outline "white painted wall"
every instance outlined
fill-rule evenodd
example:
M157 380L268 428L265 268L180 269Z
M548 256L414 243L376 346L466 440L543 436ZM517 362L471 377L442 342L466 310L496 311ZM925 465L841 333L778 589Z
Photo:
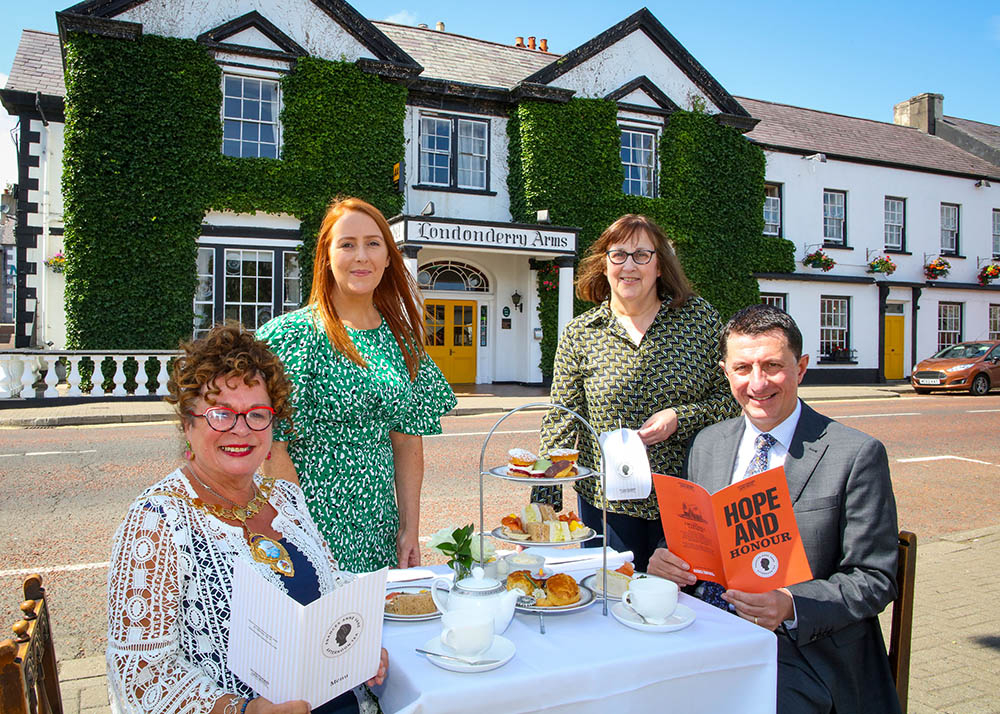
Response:
M404 129L406 143L405 156L405 199L403 214L419 215L428 201L433 201L435 208L435 216L442 217L507 222L511 220L509 208L510 201L507 183L508 171L508 156L507 117L424 110L419 107L407 106ZM489 121L489 156L490 172L489 189L495 196L417 189L412 187L419 183L419 122L421 111Z
M782 235L796 245L796 272L818 276L865 276L869 259L884 254L884 197L906 198L906 254L889 254L899 268L888 280L924 283L923 265L940 252L940 202L960 204L959 257L947 257L952 267L946 282L975 283L980 267L992 257L992 210L1000 207L1000 187L976 188L974 179L830 160L825 163L779 152L767 152L766 181L782 184ZM760 280L760 291L788 293L787 309L803 331L806 351L814 355L812 369L823 369L825 365L816 365L819 343L819 295L851 296L852 346L857 349L858 368L878 367L878 286L825 282ZM920 297L917 324L918 342L915 356L911 351L912 292L909 288L893 287L887 301L903 303L905 323L904 370L908 377L914 362L931 355L937 348L937 305L939 301L964 303L964 339L978 339L988 332L988 304L1000 304L1000 293L988 290L959 290L925 286ZM823 189L847 191L847 249L824 247L824 251L838 262L828 274L801 265L801 259L823 243Z
M373 54L310 0L173 0L169 2L143 2L118 15L115 19L141 23L145 33L182 38L195 38L205 32L252 11L257 11L299 44L311 55L333 60L345 58L350 61L363 57L374 58Z
M681 108L690 108L689 96L696 96L705 101L707 110L716 114L719 109L691 80L688 76L669 60L655 43L641 29L636 31L550 82L551 86L575 90L577 97L602 98L639 76L645 75L662 91Z

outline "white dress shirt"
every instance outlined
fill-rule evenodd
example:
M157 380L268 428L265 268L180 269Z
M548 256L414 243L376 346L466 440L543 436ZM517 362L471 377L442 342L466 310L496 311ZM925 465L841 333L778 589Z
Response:
M775 427L767 432L776 440L769 450L766 469L775 468L784 464L792 438L801 414L801 401L797 401L794 411L787 418ZM737 452L737 456L732 476L731 483L735 483L745 478L747 469L755 454L755 439L764 432L759 429L744 415L745 427Z
M792 414L779 424L768 432L775 440L768 453L768 461L765 470L783 466L788 453L789 446L801 414L801 400L798 400ZM746 478L746 472L756 451L755 444L756 438L763 432L750 422L744 414L745 428L739 445L731 483L735 483ZM795 630L797 626L797 613L793 597L793 618L784 621L785 627L789 630Z

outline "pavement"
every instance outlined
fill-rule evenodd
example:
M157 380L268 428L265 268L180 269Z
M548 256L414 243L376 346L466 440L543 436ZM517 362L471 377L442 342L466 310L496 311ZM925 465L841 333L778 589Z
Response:
M918 543L908 710L909 714L997 714L1000 710L1000 633L993 607L1000 597L1000 531L998 526L947 535L933 542ZM59 663L59 673L65 714L109 714L104 657L98 656ZM888 639L891 616L891 607L881 617L883 631Z
M98 397L91 400L80 399L22 400L16 399L0 400L0 426L13 427L41 427L170 421L176 418L172 406L160 400L129 397L113 399ZM448 415L453 416L506 412L533 402L547 403L549 399L546 388L511 384L491 384L487 385L455 385L458 406ZM897 398L902 395L915 393L907 382L894 384L866 385L801 386L798 393L807 402L842 400Z

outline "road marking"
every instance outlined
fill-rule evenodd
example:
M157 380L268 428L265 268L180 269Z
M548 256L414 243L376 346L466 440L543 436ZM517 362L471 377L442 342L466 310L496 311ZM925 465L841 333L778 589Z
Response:
M849 415L829 417L838 420L857 418L879 418L901 416L914 416L923 414L921 413L881 413L879 414L871 414Z
M0 570L0 577L17 576L25 576L40 573L69 572L86 570L103 568L107 569L110 563L105 562L80 564L26 569Z
M465 432L447 433L424 436L423 439L434 438L468 436L481 436L488 435L490 431L484 431L480 432ZM538 429L531 430L520 430L498 431L492 433L496 434L515 434L538 433Z
M967 413L993 413L1000 412L1000 409L985 409L981 410L968 410Z
M19 456L36 456L59 455L66 455L92 453L96 453L97 449L90 449L88 450L66 451L51 451L29 452L18 453L0 454L0 458L3 458Z
M938 456L918 457L902 459L897 459L897 463L907 463L924 462L946 460L956 460L980 464L987 465L994 465L993 463L985 461L951 455L940 455Z

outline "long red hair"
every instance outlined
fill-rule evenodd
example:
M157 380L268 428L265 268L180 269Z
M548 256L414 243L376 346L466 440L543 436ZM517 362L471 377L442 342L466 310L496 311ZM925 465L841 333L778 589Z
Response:
M348 334L333 303L335 281L330 263L330 251L335 223L348 212L362 212L371 217L378 226L388 249L389 263L373 295L374 305L388 324L403 354L411 380L415 381L420 361L425 354L423 317L417 297L419 288L405 265L403 257L395 243L389 226L381 211L359 198L349 197L334 201L329 207L319 230L315 255L312 285L309 304L315 306L325 331L333 347L358 365L367 366Z

